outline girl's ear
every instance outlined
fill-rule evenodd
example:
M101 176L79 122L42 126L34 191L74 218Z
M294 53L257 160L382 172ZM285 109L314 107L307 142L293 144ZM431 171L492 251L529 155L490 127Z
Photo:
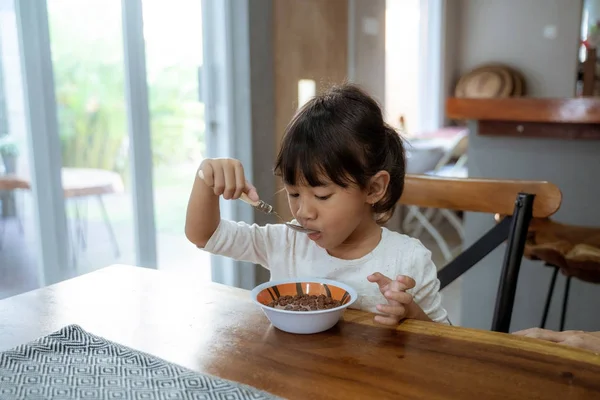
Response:
M384 196L387 191L388 186L390 181L390 174L386 171L382 170L375 174L371 179L369 185L367 189L367 202L372 205L373 205L380 201Z

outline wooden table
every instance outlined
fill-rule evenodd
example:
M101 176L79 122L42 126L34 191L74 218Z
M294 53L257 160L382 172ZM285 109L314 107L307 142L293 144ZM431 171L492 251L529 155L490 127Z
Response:
M113 266L54 285L0 301L0 351L55 331L68 324L78 324L90 332L196 370L245 383L283 397L303 399L366 398L439 399L454 398L517 399L533 398L576 399L600 398L600 355L521 337L413 321L406 322L396 329L373 326L371 315L351 310L346 313L345 320L328 332L307 336L287 334L273 328L258 307L250 301L248 291L215 284L203 284L170 273L127 266Z
M513 98L446 98L446 115L452 119L477 121L477 135L483 135L507 137L518 137L562 139L573 140L600 140L600 99L593 97L563 98L535 98L529 97Z
M91 168L69 168L65 167L61 169L61 178L65 198L83 197L90 196L98 196L106 194L121 193L124 189L122 180L117 173L111 171ZM29 178L21 177L14 175L4 175L0 177L0 190L15 190L20 189L27 190L31 190L31 183Z

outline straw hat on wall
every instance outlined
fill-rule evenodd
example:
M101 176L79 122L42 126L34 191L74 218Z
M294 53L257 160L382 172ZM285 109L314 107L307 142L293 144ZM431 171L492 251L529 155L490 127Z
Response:
M499 64L487 64L478 67L470 71L461 77L458 82L455 89L455 97L468 98L495 98L518 97L525 95L525 84L523 75L518 71L505 65Z

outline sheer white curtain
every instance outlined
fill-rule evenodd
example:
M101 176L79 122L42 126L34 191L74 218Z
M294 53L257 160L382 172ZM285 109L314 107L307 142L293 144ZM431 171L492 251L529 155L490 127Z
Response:
M243 161L246 175L251 179L253 175L252 150L252 129L250 79L250 55L249 0L203 0L202 7L203 12L204 62L201 73L201 95L205 104L206 135L207 153L208 157L232 157ZM250 289L257 284L256 271L257 267L251 264L238 262L224 257L212 256L211 262L213 282ZM221 200L221 214L223 218L250 223L254 223L254 213L252 208L242 202Z
M446 50L445 41L447 0L421 0L420 5L419 69L418 112L418 132L428 132L438 129L444 125L445 115L445 90Z

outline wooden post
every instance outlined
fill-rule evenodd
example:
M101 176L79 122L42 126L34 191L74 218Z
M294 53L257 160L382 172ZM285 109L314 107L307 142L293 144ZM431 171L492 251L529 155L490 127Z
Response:
M596 73L597 53L596 48L588 48L587 50L586 59L583 65L583 87L582 96L593 96L595 87Z

